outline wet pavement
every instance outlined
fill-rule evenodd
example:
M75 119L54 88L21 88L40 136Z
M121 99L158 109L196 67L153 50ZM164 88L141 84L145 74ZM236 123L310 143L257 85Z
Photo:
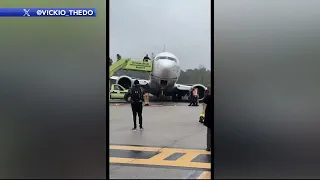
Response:
M110 178L115 179L185 179L210 179L210 167L211 153L204 150L206 147L206 127L198 122L199 115L202 107L188 107L186 103L160 102L158 103L153 103L148 107L144 107L143 112L143 120L144 130L140 132L139 128L136 132L131 131L133 124L130 105L122 102L121 105L114 105L115 103L110 104L110 149L109 153L110 159Z

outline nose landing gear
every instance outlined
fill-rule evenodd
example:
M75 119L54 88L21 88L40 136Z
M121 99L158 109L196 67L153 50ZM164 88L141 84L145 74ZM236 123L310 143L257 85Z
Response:
M162 87L161 86L161 90L159 95L161 103L162 102L163 102L165 98L164 92L164 88Z

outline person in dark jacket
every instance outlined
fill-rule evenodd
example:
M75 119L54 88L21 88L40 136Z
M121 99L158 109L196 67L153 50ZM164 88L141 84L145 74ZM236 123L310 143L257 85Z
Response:
M148 54L145 54L147 55L143 58L143 62L147 62L151 59L148 57Z
M134 131L136 131L137 128L136 119L137 114L139 118L139 124L140 130L143 130L142 122L142 118L143 100L143 91L140 85L138 80L135 80L134 83L133 87L129 89L128 94L131 98L131 105L133 117L134 127L131 129Z
M211 137L212 121L213 121L212 116L211 110L212 108L212 100L211 91L211 87L210 85L207 87L208 91L208 92L204 100L204 107L203 105L205 115L204 120L204 125L207 126L207 146L206 150L209 151L211 150Z
M110 57L109 59L109 65L110 67L113 63L113 61Z
M122 58L120 54L115 55L117 56L117 61L118 61Z

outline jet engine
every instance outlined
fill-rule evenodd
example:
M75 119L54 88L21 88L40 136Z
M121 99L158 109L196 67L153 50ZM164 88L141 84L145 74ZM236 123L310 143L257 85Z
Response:
M193 85L191 89L196 88L198 89L199 99L199 101L202 101L204 98L205 94L205 90L207 89L204 85L200 84L197 84Z
M116 84L118 84L122 86L126 89L128 89L132 86L133 82L133 79L127 76L121 76L116 82Z

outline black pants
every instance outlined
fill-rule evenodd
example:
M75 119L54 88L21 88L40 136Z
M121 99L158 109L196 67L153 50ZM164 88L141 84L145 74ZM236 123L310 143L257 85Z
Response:
M193 105L194 106L198 105L198 98L196 96L192 95L190 97L190 104L188 105Z
M142 126L142 115L143 103L141 102L135 102L131 103L131 104L133 116L134 128L136 128L137 127L136 122L136 117L138 113L139 120L139 124L141 128Z

